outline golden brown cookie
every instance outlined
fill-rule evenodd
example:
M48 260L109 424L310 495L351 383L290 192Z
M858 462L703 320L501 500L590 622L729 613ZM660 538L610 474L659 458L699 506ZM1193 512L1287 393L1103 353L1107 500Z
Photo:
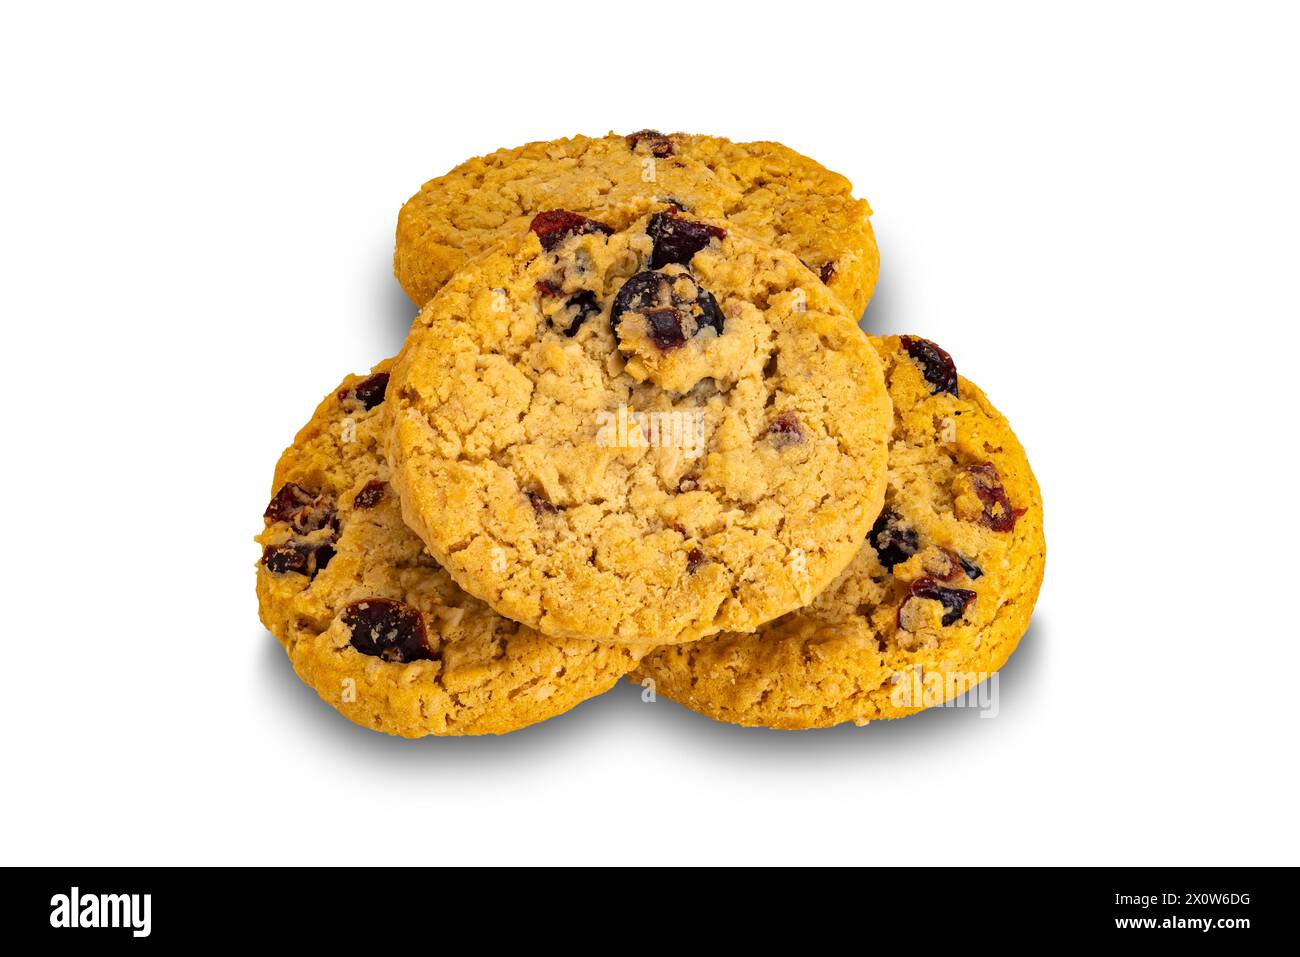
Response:
M813 599L852 559L883 501L890 408L877 355L841 303L795 256L661 205L653 214L594 220L566 210L542 211L530 228L459 272L423 310L393 371L391 463L407 521L461 586L507 616L554 636L668 644L760 625Z
M549 638L500 616L456 586L403 522L382 449L390 362L385 361L366 376L350 376L324 400L276 465L272 497L258 541L264 548L256 573L261 620L285 647L299 677L350 720L373 729L407 737L504 733L552 717L603 691L634 666L641 652L621 645Z
M504 237L523 229L538 211L559 208L598 217L603 210L648 202L675 203L689 216L726 220L746 235L791 252L821 276L857 318L861 316L875 287L879 260L867 202L852 197L850 181L776 142L735 143L719 137L643 131L627 136L584 137L533 143L472 159L423 186L400 210L394 272L412 300L421 307L457 269Z
M891 337L874 341L883 361L895 412L885 507L855 560L836 582L809 606L748 635L728 635L659 650L644 659L633 680L653 679L656 692L710 717L739 724L798 730L903 716L963 694L1005 662L1026 630L1042 579L1045 552L1040 492L1021 446L1006 421L975 385L957 375L949 354L923 338Z

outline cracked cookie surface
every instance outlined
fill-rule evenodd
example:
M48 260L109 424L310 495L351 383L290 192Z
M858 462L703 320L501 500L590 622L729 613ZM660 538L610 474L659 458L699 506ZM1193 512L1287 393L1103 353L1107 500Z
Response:
M642 651L614 644L548 638L503 617L460 589L404 524L383 451L390 362L385 361L366 376L350 376L323 401L276 465L272 498L264 517L257 587L261 620L284 646L298 675L331 705L357 724L404 737L503 733L552 717L603 691L634 666Z
M810 605L748 635L728 635L659 650L646 657L632 680L654 679L657 693L715 719L745 725L800 729L903 716L947 700L1006 662L1027 627L1043 576L1045 552L1041 496L1023 450L1005 419L974 384L958 376L947 352L916 336L872 340L881 354L895 410L885 507L851 566Z
M750 630L809 601L848 564L881 507L891 412L878 356L841 303L795 256L662 206L649 214L624 213L598 221L567 211L542 211L531 226L453 277L422 312L393 371L389 454L407 520L460 585L509 617L556 636L655 644L689 641L724 630Z
M576 137L504 149L468 161L428 183L402 207L397 224L395 274L415 305L422 307L455 271L503 237L524 228L536 213L554 208L593 215L613 207L650 201L677 204L688 216L726 220L748 236L790 251L821 276L857 318L866 307L876 283L879 259L867 202L852 197L850 181L780 144L771 142L737 143L718 137L645 131L627 136Z

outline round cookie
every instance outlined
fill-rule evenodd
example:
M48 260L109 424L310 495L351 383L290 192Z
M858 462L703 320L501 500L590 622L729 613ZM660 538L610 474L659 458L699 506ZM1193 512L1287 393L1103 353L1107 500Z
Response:
M540 212L530 228L458 273L423 310L394 369L390 453L406 519L460 585L509 617L556 636L665 644L688 641L726 630L750 630L809 601L849 563L883 502L890 409L878 356L838 299L794 256L667 208L644 217L595 221L567 211Z
M1043 576L1045 550L1040 492L1020 444L981 390L957 375L949 355L932 343L914 336L873 340L883 359L895 412L885 507L854 561L835 583L808 606L752 634L720 636L692 644L661 649L646 657L632 680L653 679L657 693L715 719L745 725L796 730L903 716L963 694L1006 662L1027 627Z
M385 396L391 362L383 362L367 376L349 376L320 406L278 462L263 532L257 538L264 551L256 571L260 618L286 649L298 675L351 721L386 733L408 737L504 733L554 716L607 689L634 666L643 650L605 643L550 639L502 617L457 587L403 522L383 452Z
M395 274L415 304L422 307L453 273L504 236L521 230L537 212L558 207L594 216L612 207L645 201L672 202L695 217L725 219L748 236L790 251L818 273L857 318L863 313L875 287L879 260L867 202L852 197L850 181L784 146L770 142L736 143L717 137L682 134L665 135L648 130L626 136L584 137L532 143L470 160L426 184L401 208L396 231Z

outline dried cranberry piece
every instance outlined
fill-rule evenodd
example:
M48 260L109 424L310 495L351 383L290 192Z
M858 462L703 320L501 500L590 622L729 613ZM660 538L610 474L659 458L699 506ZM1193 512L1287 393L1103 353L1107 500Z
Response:
M674 307L662 307L645 310L643 314L646 320L650 338L661 351L669 351L685 345L686 337L682 327L682 316Z
M650 265L653 270L674 263L686 265L697 252L704 248L714 239L723 240L727 235L724 229L704 223L684 219L673 213L664 212L653 215L648 223L647 232L654 242Z
M931 387L931 395L946 392L954 396L958 396L958 380L955 364L950 354L930 340L914 336L902 336L900 339L909 356L920 368L924 377Z
M627 135L625 139L630 149L635 152L640 144L645 143L648 151L657 158L664 158L674 154L674 145L671 137L652 129L644 129Z
M336 553L332 545L321 543L290 542L282 545L268 545L264 547L261 562L270 572L281 574L293 572L306 575L313 579L317 573L325 568Z
M289 522L297 533L306 534L330 526L337 530L337 517L333 501L323 494L314 495L293 483L286 483L276 493L264 513L264 518L274 522Z
M703 552L697 547L693 547L688 551L686 569L688 573L693 574L697 571L700 566L705 563L706 559Z
M339 402L345 406L352 404L358 404L367 412L384 401L390 376L386 371L372 375L350 387L342 390L338 394Z
M310 548L296 543L274 546L270 545L264 546L261 561L262 565L272 572L279 574L291 572L306 573Z
M910 585L910 597L937 600L944 606L945 613L940 621L944 627L950 626L962 617L967 606L978 596L974 590L952 588L941 585L932 578L919 578Z
M616 332L622 316L627 311L638 312L661 303L671 301L671 281L664 274L648 271L644 271L635 274L626 280L616 295L611 311L611 324Z
M905 524L896 512L886 509L878 518L868 536L868 540L877 553L878 560L883 567L891 571L895 565L905 561L917 552L920 547L918 532Z
M804 431L794 412L787 411L782 413L770 423L766 430L765 434L772 437L778 448L782 448L800 443L804 440Z
M272 498L264 513L264 518L272 522L278 522L289 521L303 509L311 504L317 496L294 483L284 483Z
M428 660L434 657L428 643L426 628L422 615L418 610L402 602L383 598L370 598L348 604L341 613L341 619L351 634L350 643L358 652L398 663L406 663L418 660Z
M531 222L530 228L537 236L544 250L549 251L569 236L594 233L613 234L613 228L600 222L566 210L558 209L539 212Z
M564 336L571 337L576 334L588 317L599 314L601 307L594 292L589 290L583 290L570 297L565 305L576 310L574 318L568 327L563 332Z
M366 410L370 410L384 401L390 377L388 372L374 374L355 387L355 394Z
M535 283L535 288L538 293L545 297L556 297L560 295L562 291L560 287L553 283L547 280L540 280Z
M982 570L978 565L962 556L958 556L958 560L967 577L972 580L978 579L984 574Z
M541 495L528 489L525 494L530 504L536 513L540 515L547 514L558 514L558 508Z
M997 532L1013 532L1017 519L1024 514L1025 509L1014 509L996 468L990 462L967 466L966 471L971 476L976 494L984 505L980 519L981 523Z
M360 509L369 509L378 504L385 496L388 486L384 481L376 479L367 482L354 498L352 507Z
M312 576L325 568L336 554L335 548L330 544L320 544L314 549Z
M702 313L697 317L697 330L706 327L712 327L718 335L723 334L724 318L714 296L706 290L697 286L697 303Z
M819 278L823 283L828 284L832 281L836 274L835 262L826 262L817 271Z
M696 317L696 333L706 327L712 327L720 336L723 330L724 318L715 298L691 278L695 289L695 300L683 299L675 292L674 285L677 277L653 271L643 271L627 279L616 295L611 310L611 325L616 334L623 314L628 311L645 313L656 307L673 307L679 311L692 306L698 307L699 313Z

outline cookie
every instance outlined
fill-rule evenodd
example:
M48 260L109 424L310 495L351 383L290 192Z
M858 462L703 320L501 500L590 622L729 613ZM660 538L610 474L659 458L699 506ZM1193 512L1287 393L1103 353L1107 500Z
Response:
M260 618L286 649L298 676L350 720L376 730L406 737L503 733L552 717L607 689L634 666L641 653L625 646L549 638L502 617L457 587L403 522L382 449L390 362L383 362L367 376L349 376L319 407L278 463L259 541L264 549L256 571Z
M459 272L423 310L393 371L391 459L407 521L461 586L507 616L556 636L660 644L690 641L724 630L750 630L811 600L850 562L883 501L890 408L878 356L840 301L795 256L662 206L650 215L596 220L562 209L540 212L527 230Z
M947 352L916 336L873 340L883 360L895 411L885 506L855 560L839 579L809 606L752 634L721 636L688 645L660 649L644 659L633 680L653 679L657 693L710 717L739 724L799 730L903 716L963 694L1006 661L1026 630L1042 579L1045 553L1041 496L1021 446L1005 420L977 387L958 375Z
M738 231L791 252L819 274L858 318L866 307L876 283L879 259L867 202L852 197L850 181L782 145L770 142L736 143L717 137L644 131L626 136L584 137L532 143L470 160L427 184L401 208L397 229L394 272L415 305L422 306L464 263L524 226L537 212L558 207L594 216L607 208L645 201L671 202L692 216L728 220Z

